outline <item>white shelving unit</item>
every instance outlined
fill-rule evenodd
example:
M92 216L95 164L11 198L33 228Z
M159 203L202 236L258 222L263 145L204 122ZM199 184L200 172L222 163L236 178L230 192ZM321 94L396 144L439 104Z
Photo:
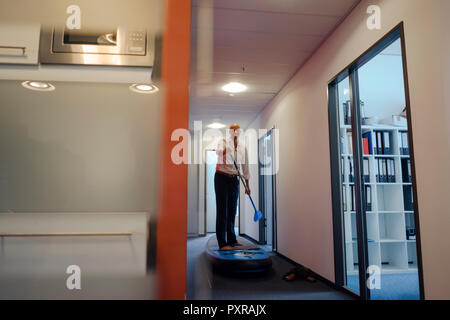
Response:
M406 232L407 215L414 215L413 211L405 209L404 198L404 188L412 188L412 183L403 181L402 170L402 159L409 159L409 155L401 155L398 138L399 133L407 131L406 127L384 126L362 126L362 133L370 132L372 136L372 154L362 156L369 161L369 167L370 181L364 184L371 187L372 208L366 215L367 225L369 265L376 265L380 267L383 273L404 273L417 272L416 240L407 240ZM351 126L341 124L340 128L341 144L341 164L343 164L343 181L344 225L347 274L353 274L358 273L356 218L356 212L352 210L352 201L351 186L355 184L349 180L350 168L354 157L348 147L351 141L346 133L351 133ZM375 171L378 158L388 158L394 160L395 168L395 182L377 182ZM375 145L376 137L374 133L378 131L390 132L392 155L376 155Z

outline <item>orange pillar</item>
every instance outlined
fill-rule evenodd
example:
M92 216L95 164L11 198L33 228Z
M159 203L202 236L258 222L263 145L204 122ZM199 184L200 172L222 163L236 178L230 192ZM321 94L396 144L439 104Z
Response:
M179 128L188 128L189 110L189 75L190 53L190 30L191 0L165 0L165 23L162 42L162 59L161 80L164 94L161 118L161 129L159 198L157 228L157 256L156 267L158 283L158 299L185 299L186 287L186 259L187 237L187 193L188 171L187 164L175 165L171 160L171 149L179 142L171 142L172 131Z

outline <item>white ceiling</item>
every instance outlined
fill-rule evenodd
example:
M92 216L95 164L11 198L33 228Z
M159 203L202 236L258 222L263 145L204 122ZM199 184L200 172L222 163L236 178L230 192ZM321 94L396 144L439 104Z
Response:
M217 119L228 125L233 122L239 122L244 129L280 90L285 84L359 1L354 0L192 0L190 108L190 121L201 120L206 125ZM222 85L232 81L237 81L249 86L246 92L229 96L221 90Z

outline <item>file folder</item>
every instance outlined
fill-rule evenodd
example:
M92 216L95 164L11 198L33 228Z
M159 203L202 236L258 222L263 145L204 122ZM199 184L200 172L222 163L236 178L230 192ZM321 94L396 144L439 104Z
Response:
M401 154L404 155L409 155L409 148L408 137L408 133L406 132L401 132Z
M378 131L376 133L377 144L376 142L377 148L377 154L383 154L383 150L382 137L382 133Z
M388 182L387 181L387 168L386 159L377 158L378 164L379 178L379 182L384 183Z
M369 163L369 159L363 159L363 164L364 180L367 183L371 182L370 181L370 174Z
M347 154L353 154L352 135L352 133L351 132L347 132Z
M381 182L380 172L379 167L379 159L375 159L375 172L376 182Z
M390 159L385 159L386 163L386 182L392 182L391 179L391 163Z
M347 197L346 186L344 185L343 184L342 189L343 209L345 211L347 211Z
M354 172L353 167L352 160L351 158L347 158L349 159L349 182L352 183L354 182Z
M403 190L404 198L404 207L405 211L414 211L413 196L412 190L412 186L404 186Z
M390 133L386 131L384 132L383 133L383 154L389 155L391 154L390 139Z
M366 211L372 211L372 201L371 186L365 186L366 206Z
M355 186L353 185L350 186L351 190L351 201L352 199L351 211L356 211L356 207L355 194Z
M368 155L370 154L369 151L370 153L369 148L369 143L368 138L363 138L363 153L364 155Z
M412 182L411 166L411 162L408 158L407 163L407 170L408 178L408 182Z
M395 171L395 164L394 159L387 159L387 181L390 182L394 183L396 182Z
M409 182L408 176L407 159L401 159L401 164L402 178L402 182L406 183Z
M367 139L368 143L368 153L364 153L369 155L373 154L373 149L372 136L372 132L367 132L363 133L363 138Z

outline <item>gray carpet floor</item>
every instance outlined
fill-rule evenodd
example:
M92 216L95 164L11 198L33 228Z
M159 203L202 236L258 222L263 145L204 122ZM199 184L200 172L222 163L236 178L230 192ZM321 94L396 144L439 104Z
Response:
M263 274L255 274L233 275L214 272L204 252L209 237L215 235L209 235L205 237L188 238L187 265L187 299L192 300L288 300L335 300L352 299L352 297L343 292L339 291L320 281L314 283L310 283L303 280L296 280L292 282L287 282L282 280L282 276L294 267L290 262L274 254L272 255L273 266L272 270Z

